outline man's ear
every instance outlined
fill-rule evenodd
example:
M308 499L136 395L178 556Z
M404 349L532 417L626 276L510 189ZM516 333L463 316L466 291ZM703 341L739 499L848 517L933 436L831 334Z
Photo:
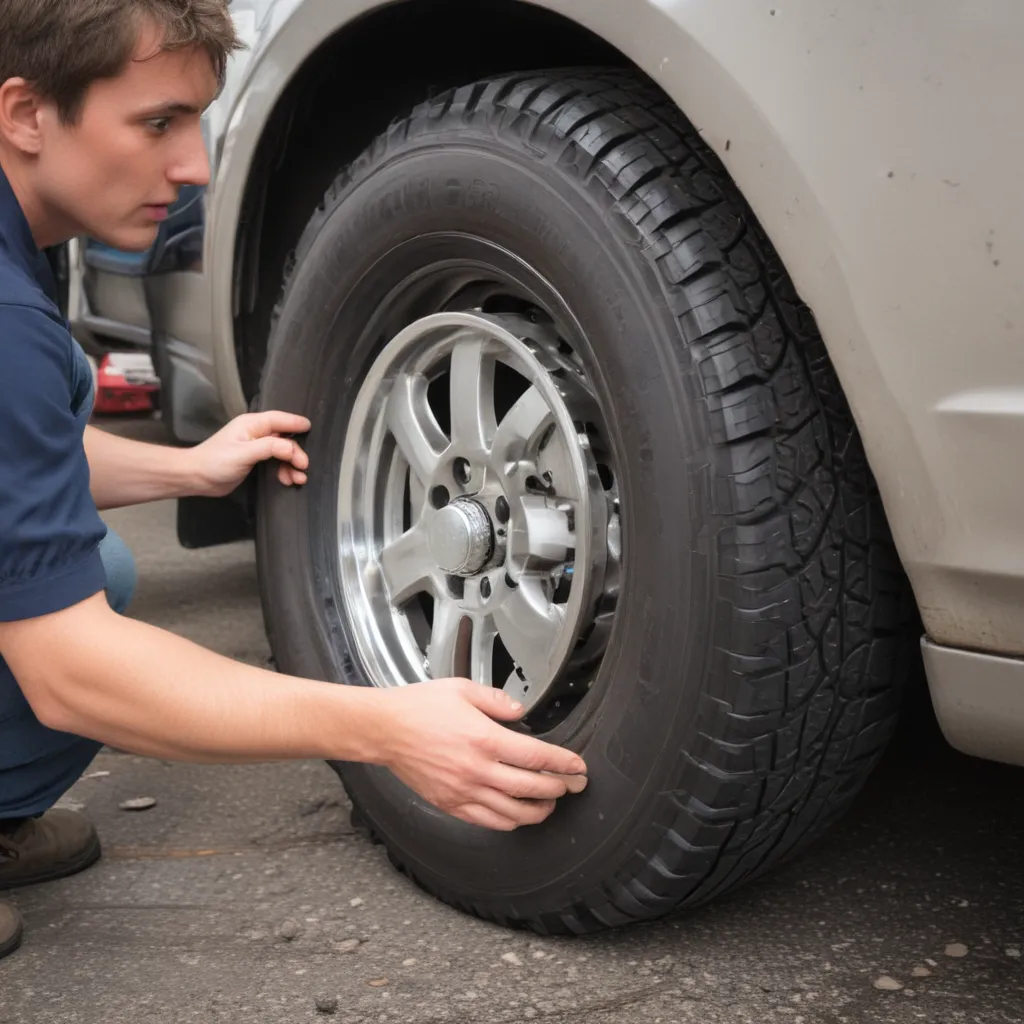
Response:
M42 147L42 129L45 116L45 103L24 78L9 78L0 85L0 139L27 155L37 155Z

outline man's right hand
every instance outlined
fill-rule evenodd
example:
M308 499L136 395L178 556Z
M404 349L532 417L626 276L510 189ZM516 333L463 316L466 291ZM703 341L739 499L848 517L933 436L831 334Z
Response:
M587 783L585 763L577 754L496 724L520 719L524 709L499 689L482 686L467 680L452 679L412 685L383 691L380 744L381 760L408 786L443 811L472 824L507 831L525 824L538 824L550 815L558 798L583 791Z
M60 612L0 625L0 651L42 724L141 755L205 763L238 763L317 758L385 764L411 788L447 813L480 826L503 830L546 820L558 798L586 787L586 766L578 755L498 724L518 720L524 712L502 691L463 680L445 680L389 689L339 685L273 673L216 655L174 635L113 613L101 592Z

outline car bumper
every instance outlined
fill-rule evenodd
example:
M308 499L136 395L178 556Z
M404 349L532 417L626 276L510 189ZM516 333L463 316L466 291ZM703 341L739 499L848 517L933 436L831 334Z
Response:
M1024 659L1003 657L937 645L925 638L922 642L924 664L933 703L940 726L950 744L964 753L1007 763L1024 765Z

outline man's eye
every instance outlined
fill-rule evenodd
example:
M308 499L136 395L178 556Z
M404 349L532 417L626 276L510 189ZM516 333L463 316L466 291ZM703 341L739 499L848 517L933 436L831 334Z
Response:
M171 117L162 117L148 120L146 124L159 134L165 133L171 125Z

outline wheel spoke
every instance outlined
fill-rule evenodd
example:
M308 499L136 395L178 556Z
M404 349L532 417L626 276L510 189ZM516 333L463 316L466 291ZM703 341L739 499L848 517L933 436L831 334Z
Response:
M431 637L428 653L429 668L432 679L442 679L465 674L465 669L461 667L467 660L463 642L465 630L461 629L463 618L462 612L452 600L442 597L435 599Z
M427 483L420 478L415 472L409 472L408 476L409 494L409 501L413 522L417 519L426 505L427 497Z
M536 388L531 386L519 398L498 424L494 435L493 452L495 466L504 476L507 464L516 462L525 456L534 440L538 440L543 429L553 420L553 416L543 396Z
M437 423L427 400L427 381L423 376L403 374L396 379L388 402L387 417L388 426L402 454L409 464L414 474L425 484L429 481L436 469L442 453L448 446L448 439Z
M473 624L472 639L470 649L470 679L482 685L493 686L493 653L496 634L496 627L493 618L488 615L475 618Z
M414 595L428 589L431 583L433 568L426 537L421 528L417 526L383 548L380 553L379 564L390 602L393 606L402 604Z
M559 667L550 663L565 619L564 606L550 604L538 580L526 576L521 581L518 590L494 612L494 620L503 644L510 655L532 684L542 685L551 679Z
M457 343L451 357L450 396L452 441L459 455L469 458L482 457L488 452L496 429L494 406L494 381L495 359L487 354L485 341L475 337Z
M538 454L536 460L537 473L543 479L550 480L556 495L562 501L578 502L587 486L587 479L580 477L565 437L560 432L555 434ZM573 440L571 444L576 445L579 441Z

